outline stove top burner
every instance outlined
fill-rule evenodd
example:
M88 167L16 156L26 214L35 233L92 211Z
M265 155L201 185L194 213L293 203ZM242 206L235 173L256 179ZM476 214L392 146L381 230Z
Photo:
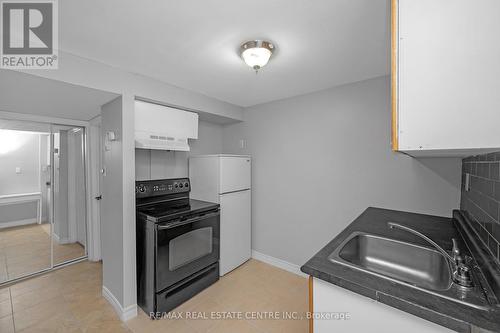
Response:
M150 216L157 217L171 215L178 213L191 211L190 199L179 199L181 200L176 200L158 203L154 203L144 207L138 209L138 211Z
M136 182L136 212L144 219L155 222L164 222L179 218L184 218L193 214L218 209L219 204L189 199L190 183L188 178L177 178L175 179L167 179L143 181Z
M219 204L185 198L181 199L152 203L138 207L137 208L137 213L143 216L147 220L154 222L163 222L188 216L195 214L218 209Z

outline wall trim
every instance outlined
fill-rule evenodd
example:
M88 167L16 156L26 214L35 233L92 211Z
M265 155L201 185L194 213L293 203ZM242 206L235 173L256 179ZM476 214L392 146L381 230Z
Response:
M4 222L0 222L0 229L4 228L13 227L31 224L37 224L37 218L28 218L30 219L25 219L21 220Z
M114 309L117 313L122 321L126 321L133 318L137 316L137 304L133 304L124 308L122 306L120 303L112 293L104 286L102 286L102 296L112 305Z
M291 263L281 259L271 256L262 253L255 250L252 250L252 258L263 262L279 268L295 274L303 277L307 277L308 276L304 273L300 271L300 266Z

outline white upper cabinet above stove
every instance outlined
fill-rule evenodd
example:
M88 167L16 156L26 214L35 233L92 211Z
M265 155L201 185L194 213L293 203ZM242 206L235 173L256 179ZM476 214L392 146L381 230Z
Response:
M189 151L188 139L198 139L198 114L191 112L152 103L135 100L135 136L136 148L163 150L172 150Z
M392 0L393 15L392 20L392 64L393 148L416 156L423 155L465 155L476 152L480 149L494 150L500 147L500 71L500 1L496 0Z

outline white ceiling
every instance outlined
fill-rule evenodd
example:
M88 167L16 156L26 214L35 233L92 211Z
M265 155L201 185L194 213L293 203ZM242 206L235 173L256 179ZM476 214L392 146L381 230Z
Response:
M60 48L68 52L162 80L173 85L200 92L209 96L242 106L249 106L383 75L389 73L388 58L388 0L165 0L161 1L155 0L65 0L59 2L59 24ZM278 52L268 65L257 75L240 60L237 50L241 42L257 38L269 39L277 44Z
M17 71L5 70L0 70L0 111L5 111L39 115L43 116L64 118L78 120L89 120L100 114L100 106L119 96L116 94L102 91L39 77Z

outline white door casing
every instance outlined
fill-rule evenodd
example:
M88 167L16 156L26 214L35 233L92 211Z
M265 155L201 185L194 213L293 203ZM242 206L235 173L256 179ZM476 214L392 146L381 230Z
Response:
M90 211L89 232L89 238L88 247L89 251L88 255L90 261L98 261L102 259L101 252L101 239L100 235L101 225L101 199L95 199L101 197L102 172L103 166L102 160L103 148L101 135L101 117L99 116L91 120L88 133L88 139L89 145L88 154L90 162Z

